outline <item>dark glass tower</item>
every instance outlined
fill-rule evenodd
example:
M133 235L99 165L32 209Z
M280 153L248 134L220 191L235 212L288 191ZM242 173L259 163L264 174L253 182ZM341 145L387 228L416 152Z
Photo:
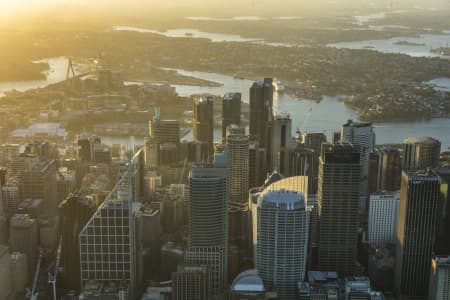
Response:
M228 93L224 95L222 105L222 141L225 142L226 138L227 127L232 124L239 125L241 116L241 93Z
M354 274L357 255L357 239L360 173L361 172L360 163L360 156L359 147L348 143L325 143L322 147L319 170L318 195L319 221L319 269L323 271L337 271L340 277L342 277Z
M434 172L428 171L403 171L400 196L400 208L398 218L396 249L395 285L397 294L409 297L427 297L428 289L432 255L434 250L435 236L437 230L441 198L440 189L440 179Z

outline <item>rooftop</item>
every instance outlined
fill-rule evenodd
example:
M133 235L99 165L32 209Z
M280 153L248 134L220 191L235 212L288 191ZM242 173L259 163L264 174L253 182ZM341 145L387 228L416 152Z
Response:
M243 272L238 275L234 280L231 286L231 292L264 292L265 288L263 282L261 278L257 273L257 269L251 269Z
M260 197L258 202L260 206L265 207L270 207L288 211L305 209L306 205L304 195L300 193L293 191L281 189L280 190L266 191L262 193Z
M409 137L404 140L405 145L406 144L414 144L418 143L423 144L431 144L440 143L440 141L431 137L418 137L420 138L413 137Z

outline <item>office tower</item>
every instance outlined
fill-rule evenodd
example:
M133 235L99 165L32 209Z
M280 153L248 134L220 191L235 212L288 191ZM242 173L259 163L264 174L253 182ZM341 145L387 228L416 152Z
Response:
M68 289L79 290L81 289L80 278L80 257L79 234L84 226L89 220L97 208L94 197L83 196L77 193L73 193L60 203L59 208L61 219L61 236L62 240L61 257L61 265L63 268L62 279L64 287Z
M191 247L199 247L226 246L227 242L227 169L208 165L202 166L194 166L191 171L189 178L190 192L190 219L189 223L190 243Z
M431 263L430 282L429 286L428 299L431 300L446 300L450 299L450 256L434 256Z
M2 198L4 206L4 210L6 214L11 214L15 213L21 200L19 188L21 183L20 178L12 177L11 177L6 180L6 182L4 186L3 184L0 188L1 188Z
M32 198L35 199L42 199L45 207L54 210L56 209L59 202L57 195L56 166L55 160L46 160L48 159L37 160L30 158L29 162L27 161L22 177L20 191L22 199Z
M227 210L228 206L227 199L228 194L227 173L226 163L222 168L219 162L220 158L216 158L215 165L194 165L189 176L190 198L189 239L189 254L186 254L185 263L192 265L206 265L210 267L213 273L213 298L222 299L224 290L224 285L227 278L228 232Z
M179 265L177 272L172 273L173 300L189 300L193 299L204 300L211 300L211 292L212 288L211 284L212 280L212 276L211 272L207 266L199 266Z
M303 194L287 190L271 190L261 194L258 201L257 216L257 238L256 267L267 289L277 292L279 299L286 300L295 298L297 288L297 282L304 280L306 268L310 215L310 208L306 206L306 202Z
M153 119L149 123L149 133L152 138L153 145L148 145L156 148L156 157L158 164L165 164L174 163L178 161L178 156L180 145L180 122L177 120L163 120L161 119L159 107L155 109ZM151 160L156 158L150 157Z
M349 119L348 122L342 126L341 137L341 141L351 143L359 146L360 150L361 177L360 188L360 208L367 209L368 182L370 153L371 153L375 144L375 134L373 130L372 123L356 123Z
M227 278L227 249L220 246L216 246L212 247L190 247L186 250L184 260L185 264L189 266L206 266L211 273L211 299L217 300L221 300L225 299L225 293Z
M112 159L111 149L108 145L101 143L95 143L93 147L93 162L96 164L104 163L109 165L111 163Z
M138 286L142 278L140 278L142 265L141 252L139 251L142 247L138 230L140 230L140 200L142 196L142 182L143 152L139 150L128 164L128 170L109 194L80 232L79 238L80 244L81 284L83 292L91 288L91 283L125 285L128 298L135 299Z
M318 155L312 148L307 147L303 144L297 143L295 147L290 151L289 158L289 169L288 174L291 176L308 176L308 194L317 194L318 174L319 159L320 151Z
M431 137L427 137L415 138L411 137L404 140L403 147L404 151L403 156L403 170L417 170L429 168L434 168L438 166L439 162L440 153L441 147L441 142Z
M272 164L272 170L278 170L282 174L287 174L289 167L289 153L291 146L291 139L292 121L288 113L284 113L275 115L272 122L271 146L272 156L271 160Z
M324 133L318 132L306 132L302 134L301 139L302 144L303 144L308 148L312 148L317 155L318 156L320 156L321 148L322 143L327 142L326 137Z
M377 146L372 153L370 153L369 182L369 191L370 193L382 191L396 191L400 189L402 163L399 150L392 147L381 146Z
M228 159L227 168L229 197L228 212L229 218L228 222L229 226L229 241L241 249L245 249L247 233L248 209L249 171L249 138L245 134L245 128L232 123L227 129L227 151ZM241 259L243 255L239 255Z
M258 142L250 140L249 143L249 187L254 187L261 186L266 178L268 172L267 157L267 148L260 148Z
M249 175L249 138L245 134L245 128L234 124L228 127L227 132L227 140L228 170L228 178L230 196L229 201L232 206L236 205L240 208L247 203L249 184L248 185Z
M345 285L344 300L365 300L363 299L371 300L371 283L369 277L355 277L351 276L345 278Z
M368 241L370 245L381 245L394 242L396 238L398 213L400 204L400 194L397 192L382 192L378 193L370 194L369 220L368 227Z
M158 146L155 139L152 136L148 136L144 138L144 151L145 159L144 157L145 162L145 166L148 168L153 168L158 166Z
M13 292L16 296L25 294L29 281L29 278L27 257L25 254L17 252L11 252L11 270L12 286Z
M428 292L429 276L431 262L438 222L441 197L440 192L440 179L435 173L428 171L403 171L400 196L400 206L397 229L396 254L395 279L396 292L399 295L410 297L426 297Z
M38 252L38 225L36 220L25 214L15 214L10 221L10 232L9 236L10 238L9 243L10 247L10 251L15 252L20 252L26 254L28 259L28 268L29 274L34 274L34 270L36 265L36 261Z
M443 166L435 169L441 180L441 195L443 200L442 203L442 207L440 215L440 224L435 247L435 253L438 255L446 255L450 253L450 239L448 238L450 235L450 188L449 190L450 182L450 166Z
M94 158L94 145L97 144L101 143L101 139L98 137L94 135L88 134L81 134L78 138L78 153L79 159L83 162L92 162Z
M208 155L210 160L214 152L213 150L214 136L214 102L212 97L208 97L205 99L202 98L194 100L193 115L193 129L194 139L197 141L204 142L208 143L208 147L209 151Z
M254 82L250 89L250 122L249 126L250 130L250 139L255 140L259 143L259 147L263 148L270 147L270 127L273 117L273 95L274 91L272 78L265 78L263 82Z
M318 257L320 270L327 271L331 270L337 271L340 277L344 277L353 274L355 270L357 243L359 189L360 175L361 171L359 147L348 143L326 143L322 145L322 153L320 158L318 192L319 222L319 252Z
M142 241L142 246L145 252L144 259L144 279L150 279L153 274L159 269L161 243L160 240L161 232L160 219L160 211L161 210L146 206L141 210L142 218L142 224L144 233Z
M232 124L240 125L241 113L241 93L228 93L224 95L222 105L222 139L224 144L226 140L227 127Z
M0 246L0 300L7 300L12 298L12 288L11 271L10 267L11 261L11 259L8 247L1 245Z

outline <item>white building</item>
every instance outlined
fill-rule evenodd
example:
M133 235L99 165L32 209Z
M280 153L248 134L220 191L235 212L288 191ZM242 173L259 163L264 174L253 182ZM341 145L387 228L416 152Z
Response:
M307 206L303 194L294 191L284 190L267 190L261 194L258 200L257 215L257 236L256 267L268 291L276 291L280 300L296 299L297 291L297 282L304 280L306 268L311 208Z
M399 192L383 192L370 195L369 219L368 226L368 241L370 245L379 245L395 241L396 239L397 219L400 202L400 196Z

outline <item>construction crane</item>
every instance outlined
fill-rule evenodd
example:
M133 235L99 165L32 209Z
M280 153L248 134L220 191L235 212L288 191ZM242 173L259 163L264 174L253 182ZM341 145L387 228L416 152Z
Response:
M59 270L60 261L62 244L62 236L59 241L59 243L57 252L56 265L55 263L53 274L50 273L52 272L48 272L48 278L49 276L48 283L52 285L53 299L53 300L57 300L56 285L57 277Z
M73 59L69 58L68 69L67 67L66 76L66 81L68 89L72 88L73 86L73 82L75 78L76 77L75 72L73 65L72 60ZM71 76L72 74L72 78Z
M39 276L41 263L42 261L43 253L43 249L40 249L38 259L34 276L33 283L31 291L27 288L27 292L26 297L27 299L36 300L38 299L39 293L36 292L36 288Z

